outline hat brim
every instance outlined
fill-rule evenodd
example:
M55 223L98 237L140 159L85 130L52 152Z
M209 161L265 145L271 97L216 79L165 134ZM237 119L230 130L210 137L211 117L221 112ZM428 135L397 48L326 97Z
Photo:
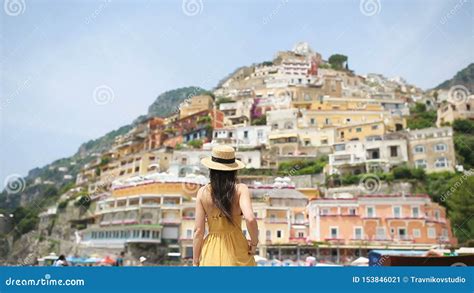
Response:
M216 170L227 171L232 171L241 169L245 168L245 164L239 160L236 159L234 163L226 164L213 161L211 157L206 157L201 160L201 163L205 166L210 169Z

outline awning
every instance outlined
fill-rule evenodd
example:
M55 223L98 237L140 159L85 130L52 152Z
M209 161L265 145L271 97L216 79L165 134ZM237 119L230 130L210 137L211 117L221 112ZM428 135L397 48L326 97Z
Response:
M299 135L295 133L288 133L286 134L277 134L269 135L269 139L276 139L283 138L296 137Z

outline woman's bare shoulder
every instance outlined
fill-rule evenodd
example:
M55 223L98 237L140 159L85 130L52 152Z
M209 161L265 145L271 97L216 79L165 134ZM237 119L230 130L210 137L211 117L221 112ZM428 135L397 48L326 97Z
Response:
M248 186L246 184L242 183L238 183L236 186L236 187L238 191L238 192L242 193L240 192L248 192Z
M199 188L199 189L196 196L198 199L202 199L206 194L208 191L209 193L209 187L208 189L209 185L207 184L203 186Z

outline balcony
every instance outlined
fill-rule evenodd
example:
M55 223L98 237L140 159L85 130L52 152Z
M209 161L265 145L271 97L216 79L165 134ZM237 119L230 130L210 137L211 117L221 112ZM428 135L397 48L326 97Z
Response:
M265 223L272 224L286 224L288 223L288 219L286 218L267 218L266 220L265 218Z
M138 224L138 220L134 219L125 219L124 221L123 219L123 224L125 225L129 225Z
M181 219L177 218L162 218L160 221L161 224L177 224L181 223Z

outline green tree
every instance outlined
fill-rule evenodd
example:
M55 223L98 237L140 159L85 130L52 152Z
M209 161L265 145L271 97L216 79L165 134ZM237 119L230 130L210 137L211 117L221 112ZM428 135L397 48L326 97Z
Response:
M407 127L410 129L419 129L432 127L436 127L437 114L435 110L427 111L425 104L421 103L416 103L410 110L411 114L407 121Z
M202 147L203 143L203 141L201 140L191 140L193 141L189 141L187 144L192 147L196 149L200 149Z
M466 178L453 193L446 196L447 204L449 211L448 210L453 230L460 243L462 243L470 239L474 239L474 176L467 176Z
M344 69L345 65L346 61L347 63L348 58L347 56L340 54L334 54L329 57L328 61L333 69L340 70Z
M253 119L252 120L251 124L254 125L266 125L266 115L262 115L261 117Z

